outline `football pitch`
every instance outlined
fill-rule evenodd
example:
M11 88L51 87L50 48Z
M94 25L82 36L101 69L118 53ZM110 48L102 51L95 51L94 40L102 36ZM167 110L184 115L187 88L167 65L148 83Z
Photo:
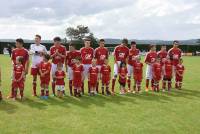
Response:
M0 66L2 70L2 88L4 99L0 104L0 134L68 134L128 134L176 134L174 133L183 134L196 134L200 133L200 57L183 57L184 63L186 69L184 77L183 88L182 90L177 90L173 89L170 93L166 92L154 93L150 91L149 93L144 92L144 87L145 81L143 78L142 87L143 92L140 94L133 94L110 96L105 96L99 95L92 97L85 95L80 98L72 97L68 95L62 99L51 97L47 100L42 100L37 97L32 97L32 77L28 74L25 85L25 101L15 101L5 98L9 93L11 79L10 81L11 71L11 62L8 56L0 55ZM113 57L110 57L110 64L113 70ZM119 93L119 85L116 81L116 86L115 90ZM67 95L68 93L68 83L66 78L66 83ZM38 86L37 90L39 95L39 78L38 81Z

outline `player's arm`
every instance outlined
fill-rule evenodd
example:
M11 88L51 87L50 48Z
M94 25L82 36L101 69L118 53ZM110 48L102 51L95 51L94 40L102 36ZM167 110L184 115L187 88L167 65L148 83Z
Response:
M62 58L66 58L66 49L64 49L62 53L58 53L58 57L59 56Z
M30 64L29 55L27 53L27 60L25 64L25 73L27 76L29 68Z

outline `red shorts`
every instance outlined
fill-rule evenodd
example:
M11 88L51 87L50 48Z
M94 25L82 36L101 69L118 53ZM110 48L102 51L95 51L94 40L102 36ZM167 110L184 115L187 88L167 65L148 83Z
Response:
M36 76L34 75L39 75L39 68L31 68L31 75Z
M161 80L161 77L159 76L157 76L152 78L154 79L152 80L159 81Z
M20 89L24 89L24 80L22 80L18 82L14 81L12 83L12 87L15 89L19 88Z
M104 84L108 85L110 81L110 77L102 77L102 84Z
M142 80L142 76L140 75L134 75L134 80L137 81L141 82Z
M73 81L73 86L77 88L81 88L82 86L82 82L80 81Z
M176 78L176 81L178 81L182 82L183 78L184 77L176 76L175 80Z
M90 87L96 87L97 83L98 82L91 82L89 83Z
M50 77L40 77L41 85L49 85L50 79Z

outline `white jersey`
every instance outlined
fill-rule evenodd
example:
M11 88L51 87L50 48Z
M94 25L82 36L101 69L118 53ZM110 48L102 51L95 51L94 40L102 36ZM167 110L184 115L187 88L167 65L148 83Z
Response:
M47 50L45 46L40 44L41 45L31 44L30 49L30 54L32 54L32 66L30 67L35 68L37 68L37 65L40 64L43 59L42 56L35 52L46 52L47 54Z

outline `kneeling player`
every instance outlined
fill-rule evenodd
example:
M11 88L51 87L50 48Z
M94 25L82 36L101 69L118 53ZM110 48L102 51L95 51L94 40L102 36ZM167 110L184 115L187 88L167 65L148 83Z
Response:
M82 82L84 79L83 73L84 69L82 64L81 63L81 58L79 57L77 57L74 65L72 69L73 71L73 80L74 92L74 96L77 97L81 97L82 87Z
M161 79L162 75L162 67L160 63L160 58L156 58L156 62L152 65L153 81L154 81L153 87L153 91L155 91L159 92L159 83Z
M182 87L183 76L185 68L183 64L182 65L183 62L182 57L179 61L179 62L176 67L176 79L175 77L176 82L175 86L177 89L181 89Z
M50 56L51 55L45 54L43 57L43 61L40 63L39 68L40 77L41 85L40 83L41 89L41 99L47 99L49 96L49 87L50 77L51 67L51 63L49 62Z
M126 63L125 62L121 62L119 70L118 74L119 72L119 78L120 90L120 94L125 94L126 92L125 88L126 84L127 76L128 71L127 70Z
M134 89L133 93L139 93L141 90L141 84L143 76L143 63L139 62L141 61L141 57L139 56L137 56L136 61L133 65L134 71L133 70L134 76L134 85L133 89Z
M108 64L108 59L105 59L104 64L102 66L100 71L101 75L100 78L101 76L102 84L102 93L104 96L104 87L106 87L106 94L108 95L112 94L111 93L109 89L109 87L111 76L111 68Z
M92 61L92 65L89 69L89 73L88 71L89 75L88 76L90 77L88 77L90 84L89 82L90 86L90 93L89 94L93 96L96 94L97 94L96 88L98 80L99 80L99 70L97 66L96 65L96 61L94 58Z
M166 89L166 82L168 85L168 91L172 90L171 89L171 82L173 70L173 63L171 61L169 56L167 56L166 61L162 62L164 63L163 66L163 80L162 87L164 92Z
M60 98L62 98L64 94L64 92L63 92L65 89L65 84L64 80L66 76L64 71L63 70L63 64L62 63L58 63L57 67L57 71L55 73L55 78L56 80L55 87L57 91L57 96Z
M16 61L16 65L14 65L13 76L12 86L14 90L13 99L14 100L16 100L17 96L17 91L19 88L20 94L20 98L22 101L23 97L24 85L24 81L25 73L23 65L22 66L23 61L23 57L17 57Z

